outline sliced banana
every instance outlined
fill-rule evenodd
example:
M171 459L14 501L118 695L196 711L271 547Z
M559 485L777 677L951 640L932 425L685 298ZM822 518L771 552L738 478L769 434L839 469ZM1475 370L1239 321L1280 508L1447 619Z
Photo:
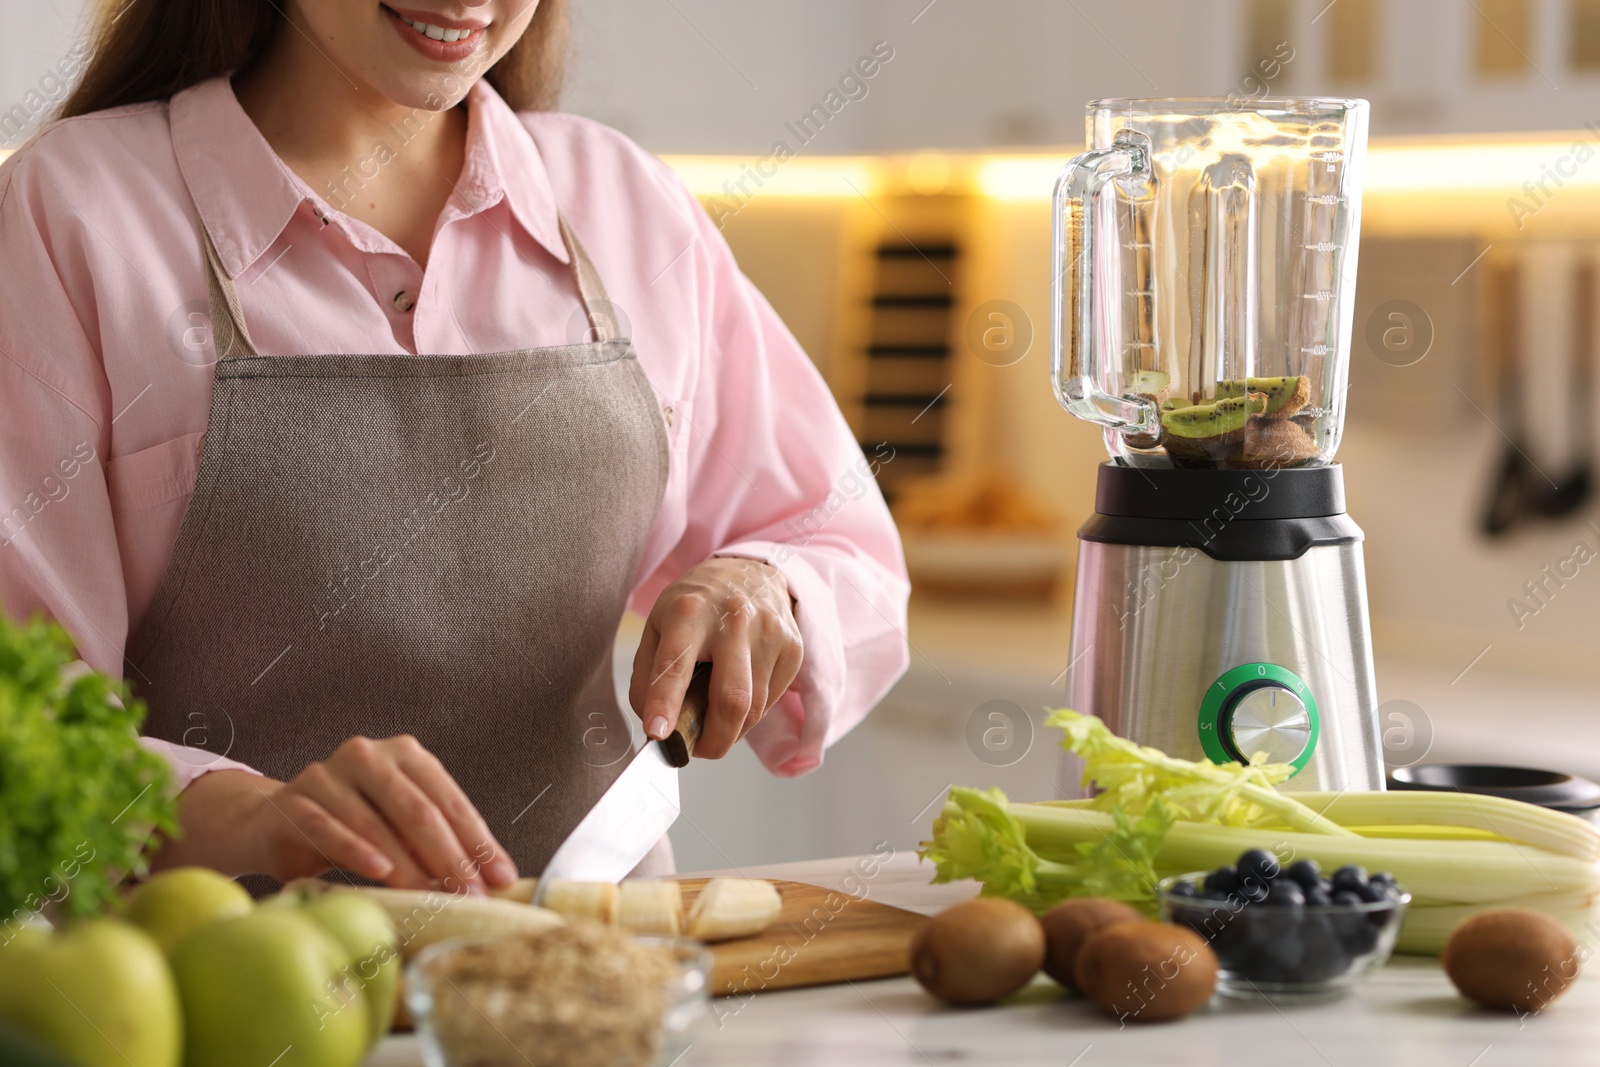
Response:
M757 935L777 919L782 909L781 895L772 883L765 880L716 878L711 880L703 887L688 914L687 932L690 937L705 941L717 941Z
M616 925L619 899L619 887L613 883L552 880L546 887L540 902L542 906L568 919L587 919L607 925Z
M677 881L641 880L626 880L620 884L617 914L617 925L636 934L666 936L677 936L682 932L684 916L681 887Z

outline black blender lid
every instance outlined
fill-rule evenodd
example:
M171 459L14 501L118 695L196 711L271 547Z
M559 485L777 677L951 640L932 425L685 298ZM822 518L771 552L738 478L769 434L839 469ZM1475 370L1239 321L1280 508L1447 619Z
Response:
M1388 775L1389 788L1400 790L1443 791L1472 793L1521 801L1552 809L1575 813L1600 808L1600 785L1588 779L1551 770L1487 764L1448 764L1440 763L1398 768Z

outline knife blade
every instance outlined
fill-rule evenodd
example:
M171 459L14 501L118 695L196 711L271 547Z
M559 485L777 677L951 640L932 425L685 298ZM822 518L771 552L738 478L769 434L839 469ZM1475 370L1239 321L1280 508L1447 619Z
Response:
M532 903L538 904L549 881L557 880L620 882L645 856L676 820L680 812L678 769L687 764L702 727L708 702L711 663L697 663L672 733L660 741L646 741L626 767L552 855L538 881Z

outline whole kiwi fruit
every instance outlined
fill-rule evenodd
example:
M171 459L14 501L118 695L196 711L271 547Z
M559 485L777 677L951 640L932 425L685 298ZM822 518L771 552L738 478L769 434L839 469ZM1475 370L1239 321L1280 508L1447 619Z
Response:
M1525 909L1500 909L1481 913L1464 920L1450 933L1440 957L1441 966L1461 994L1483 1006L1522 1013L1538 1012L1563 993L1579 973L1577 946L1565 926L1547 914Z
M1043 967L1045 973L1066 988L1076 989L1074 970L1079 951L1090 936L1102 929L1120 923L1145 921L1144 916L1130 905L1105 898L1086 897L1065 901L1044 914L1040 919L1047 941L1047 951Z
M1094 933L1079 951L1074 975L1077 985L1099 1010L1122 1021L1155 1022L1183 1017L1208 1002L1215 988L1218 963L1210 946L1193 931L1168 923L1143 922L1116 924Z
M917 932L910 949L910 968L914 977L929 993L947 1003L959 1005L987 1005L1025 986L1038 972L1046 954L1046 938L1042 927L1033 914L1019 904L1001 898L981 898L953 906L936 916Z

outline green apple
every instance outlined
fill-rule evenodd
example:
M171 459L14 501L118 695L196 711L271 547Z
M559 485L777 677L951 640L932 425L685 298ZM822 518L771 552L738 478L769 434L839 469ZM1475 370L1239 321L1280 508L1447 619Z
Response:
M0 1017L40 1044L82 1067L176 1067L180 1063L182 1026L178 992L164 956L154 940L138 928L117 919L101 918L80 922L57 934L26 927L0 949Z
M203 867L181 867L162 872L135 889L123 902L121 915L145 930L169 956L182 938L194 930L214 922L243 915L254 909L253 900L243 886L218 872Z
M349 953L313 920L294 908L263 908L204 927L183 938L170 960L184 1006L184 1067L235 1067L244 1063L282 1067L353 1067L364 1059L371 1030L370 1011L362 995L347 989L343 973Z
M346 972L351 988L360 990L368 1004L372 1028L370 1040L373 1045L389 1031L396 1008L401 970L398 938L384 907L354 891L335 891L308 899L300 910L335 938L347 952L350 960Z

